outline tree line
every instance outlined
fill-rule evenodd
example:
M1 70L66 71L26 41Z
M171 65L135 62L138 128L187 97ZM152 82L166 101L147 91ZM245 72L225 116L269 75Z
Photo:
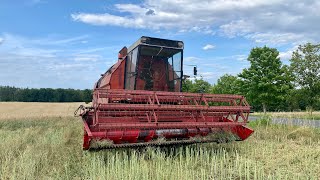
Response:
M221 94L235 94L244 95L255 111L288 111L307 110L312 112L314 110L320 110L320 44L315 44L307 43L298 47L292 54L289 65L284 65L279 57L279 50L265 46L253 48L250 53L247 59L251 65L236 76L226 74L219 78L216 84L212 85L202 79L196 79L195 81L185 80L183 84L183 91L190 92L199 92Z
M68 89L64 89L58 88L60 89L44 88L37 89L31 88L21 88L6 86L0 86L0 101L11 101L32 102L91 102L92 98L92 91L88 89L82 90Z

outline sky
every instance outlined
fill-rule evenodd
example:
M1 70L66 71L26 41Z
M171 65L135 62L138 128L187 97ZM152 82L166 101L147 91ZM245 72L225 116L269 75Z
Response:
M320 1L314 0L218 0L175 0L140 0L136 1L118 0L70 0L66 1L58 0L0 0L0 85L5 85L28 88L60 88L91 89L102 73L117 61L117 54L123 46L129 46L142 36L149 36L167 39L180 40L184 41L184 74L192 75L192 65L198 65L198 78L202 78L212 84L216 83L218 78L227 73L236 75L249 66L247 58L252 48L266 46L278 49L280 53L279 57L284 64L288 64L292 53L299 45L307 42L320 43Z

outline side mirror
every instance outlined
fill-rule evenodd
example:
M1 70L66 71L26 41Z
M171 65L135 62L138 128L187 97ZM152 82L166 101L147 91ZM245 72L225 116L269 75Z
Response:
M193 72L196 77L197 74L197 69L196 65L193 69Z
M183 75L182 78L183 81L191 77L187 75Z

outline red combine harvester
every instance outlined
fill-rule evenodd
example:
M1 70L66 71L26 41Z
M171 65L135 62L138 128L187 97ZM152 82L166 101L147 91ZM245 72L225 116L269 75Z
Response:
M129 48L124 47L119 53L118 58L118 62L111 67L95 84L93 94L92 107L88 107L80 106L78 109L83 120L84 126L83 149L88 150L92 141L108 140L108 142L112 142L106 148L167 145L182 144L186 144L217 141L209 136L229 132L237 137L237 140L246 140L254 131L244 126L248 120L250 109L249 105L243 96L239 95L229 95L194 93L189 93L181 92L183 80L183 49L184 45L182 41L178 41L147 37L143 36Z

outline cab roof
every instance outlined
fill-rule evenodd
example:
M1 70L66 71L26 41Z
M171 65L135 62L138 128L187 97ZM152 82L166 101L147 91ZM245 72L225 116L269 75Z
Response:
M138 46L141 45L146 45L153 46L164 47L178 49L183 49L184 47L184 43L182 41L172 40L157 38L145 36L143 36L140 38L133 44L128 48L128 52L130 52Z

